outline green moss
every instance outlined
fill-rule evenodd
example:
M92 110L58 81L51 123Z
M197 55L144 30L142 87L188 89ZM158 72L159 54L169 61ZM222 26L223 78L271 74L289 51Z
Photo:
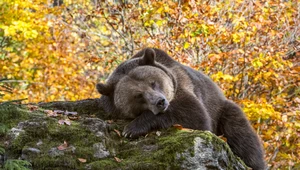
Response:
M87 167L89 167L89 169L94 170L102 170L113 169L117 169L120 165L115 160L111 159L107 159L105 160L101 160L93 162L88 164Z
M217 151L226 150L229 156L230 162L236 162L236 158L232 152L227 144L221 139L217 137L213 134L209 132L205 132L199 131L188 132L180 130L175 130L171 128L171 129L162 132L162 136L151 135L146 138L142 138L135 140L131 141L125 140L120 144L119 151L117 156L123 160L119 165L122 169L181 169L181 164L186 158L184 157L178 158L178 154L189 151L192 157L195 154L192 146L194 145L194 140L197 136L201 138L209 144L213 144L216 148ZM143 150L143 146L148 146L154 146L151 151L147 151ZM231 165L228 166L232 167Z
M153 153L152 160L158 160L161 162L165 162L166 164L171 166L171 169L179 169L180 167L180 162L176 161L176 157L177 153L181 153L187 150L188 149L192 148L194 140L196 133L194 135L194 132L189 133L182 131L174 130L170 129L164 137L159 138L158 143L159 147L157 151ZM193 153L193 150L191 150L191 153Z
M180 153L185 151L193 145L194 134L183 132L172 129L171 128L170 130L164 131L162 136L151 135L146 138L142 138L130 142L125 139L121 145L118 152L117 157L123 159L121 166L131 169L169 169L167 168L175 169L179 169L180 164L175 161L176 157L176 153ZM148 146L151 148L149 152L142 147Z
M48 128L49 130L48 136L52 139L52 144L55 140L56 141L56 145L55 143L53 147L61 145L65 140L67 142L69 146L71 145L75 147L76 148L75 153L72 154L78 158L84 158L88 160L89 161L93 161L98 160L93 156L94 154L93 144L103 141L104 140L96 136L87 129L84 127L78 122L72 122L70 126L66 125L59 125L56 120L56 122L55 122L50 123Z
M25 107L24 106L10 103L2 103L4 104L0 104L0 122L8 128L12 128L13 127L19 122L23 120L24 120L28 119L29 115L29 111L25 109Z
M36 147L36 143L40 140L39 139L47 138L48 133L48 129L46 125L46 124L41 123L44 121L46 122L47 118L41 118L37 119L33 119L27 122L24 122L23 128L24 132L22 132L14 139L12 143L9 147L9 151L14 155L20 154L23 148L26 147Z
M0 124L0 137L2 137L6 135L8 131L9 130L7 126L1 123Z
M66 125L60 125L56 122L49 125L51 126L48 127L49 131L49 136L55 140L62 141L68 141L68 143L75 143L87 145L91 144L96 141L100 142L99 141L99 137L98 139L95 135L91 135L91 132L90 132L83 127L77 122L72 122L72 124L70 126Z
M76 157L80 158L84 158L87 159L88 162L97 160L92 156L94 155L94 151L92 146L77 146L79 145L75 146L76 148L76 149L75 153Z
M80 166L78 164L78 163L75 158L69 155L64 155L56 157L52 157L44 155L34 159L32 164L33 164L34 169L39 169L50 170L54 169L61 170L75 169Z
M40 117L42 118L34 119L29 121L28 124L32 124L30 125L25 125L23 129L24 130L26 131L26 134L34 139L43 138L47 137L48 133L48 129L47 124L50 119L48 118Z
M24 131L23 133L19 134L19 136L14 140L13 141L8 150L10 150L8 151L14 155L20 154L24 146L25 146L29 143L34 141L34 140L31 136L27 135Z
M134 160L126 160L120 163L120 165L121 169L125 169L140 170L154 170L152 169L159 170L163 170L167 169L168 165L166 163L158 162L160 161L146 160L142 160L138 161ZM171 168L175 170L178 168Z

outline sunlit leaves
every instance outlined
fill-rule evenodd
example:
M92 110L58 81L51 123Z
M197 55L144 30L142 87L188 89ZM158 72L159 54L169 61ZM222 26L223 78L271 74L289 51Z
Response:
M252 61L252 66L257 69L258 68L262 67L263 65L263 63L258 59L260 58L257 58Z
M85 65L82 54L76 55L87 44L80 46L83 42L79 38L69 27L62 25L63 21L59 19L60 9L53 8L45 1L41 0L32 4L28 2L16 1L5 1L2 5L7 6L7 12L0 16L4 21L0 25L0 32L3 28L3 36L11 42L18 42L23 45L17 48L13 45L8 44L3 48L7 53L7 59L1 63L0 71L5 73L5 78L12 79L17 79L14 84L10 83L8 85L16 87L12 93L6 93L1 100L22 99L27 99L32 102L33 101L72 100L77 100L81 98L86 98L94 91L94 86L95 80L87 80L87 76L84 71ZM76 94L73 93L80 91L84 93L88 96Z
M262 120L272 119L277 120L275 119L280 119L281 117L280 113L277 111L275 111L272 105L267 103L265 99L261 99L260 101L255 101L257 102L244 100L242 103L243 103L243 109L246 114L250 120L255 120L264 119Z

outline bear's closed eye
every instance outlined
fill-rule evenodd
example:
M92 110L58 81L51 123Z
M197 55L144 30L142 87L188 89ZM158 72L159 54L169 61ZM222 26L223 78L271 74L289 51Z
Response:
M153 90L154 89L157 87L157 83L154 81L150 83L150 84Z
M135 99L139 99L143 98L143 94L141 93L139 93L134 96Z

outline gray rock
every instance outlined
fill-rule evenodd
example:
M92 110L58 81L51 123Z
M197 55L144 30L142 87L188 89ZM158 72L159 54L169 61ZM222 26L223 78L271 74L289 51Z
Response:
M38 118L30 120L29 120L22 122L18 123L18 126L14 128L12 128L9 132L9 134L12 139L16 139L22 132L28 131L30 130L36 133L36 135L39 135L44 134L47 128L47 122L43 119L45 118Z
M55 147L53 148L52 148L48 151L48 155L51 157L55 157L59 156L64 155L64 151L60 150L59 150Z
M107 133L108 125L106 122L98 118L85 118L82 122L83 126L90 130L92 132L96 134L100 137L104 136L105 133Z
M220 149L221 150L216 149L216 145L203 139L197 136L194 140L194 145L192 149L188 149L184 152L182 153L178 153L176 156L177 160L182 160L181 167L183 169L203 170L210 169L226 170L228 166L233 162L229 159L230 157L228 153L224 148ZM236 168L240 170L246 170L247 168L238 162L236 162Z
M21 159L29 161L31 161L31 158L35 157L41 153L41 151L39 149L35 148L25 148L22 150Z
M110 152L107 150L103 144L104 143L95 143L93 146L94 152L95 150L94 154L94 157L97 158L104 158L110 156Z
M99 131L95 133L95 137L96 136L100 138L105 137L105 133L100 131Z
M155 151L159 148L158 147L157 145L144 145L143 147L142 145L142 150L146 152L150 152Z
M13 140L17 138L20 134L26 132L24 130L17 128L13 128L9 131L9 135Z
M19 123L17 127L19 129L35 128L45 128L47 124L47 122L43 119L45 118L34 118L36 119L29 120L22 122Z
M76 149L76 147L72 145L70 145L70 147L69 145L65 151L73 153L75 153Z

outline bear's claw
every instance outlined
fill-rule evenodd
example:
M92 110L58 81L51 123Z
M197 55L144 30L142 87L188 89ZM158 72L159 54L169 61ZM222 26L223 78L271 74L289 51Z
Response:
M135 126L137 125L131 123L126 126L125 127L122 133L122 137L123 136L127 138L136 138L147 133L143 128L139 128Z

